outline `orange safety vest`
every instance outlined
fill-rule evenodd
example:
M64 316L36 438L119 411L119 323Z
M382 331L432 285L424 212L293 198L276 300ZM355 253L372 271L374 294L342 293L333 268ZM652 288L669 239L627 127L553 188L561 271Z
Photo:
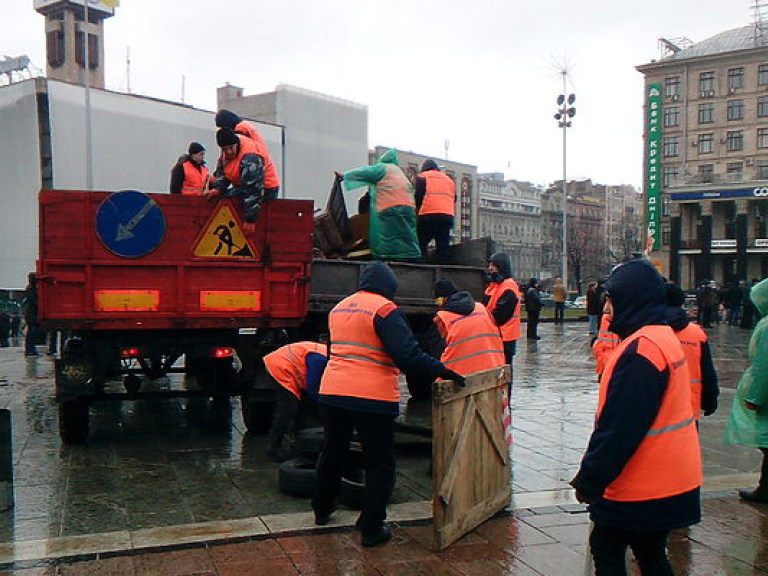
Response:
M327 365L320 384L320 395L345 396L387 402L398 402L400 397L398 384L399 370L386 350L374 327L374 320L378 312L384 308L396 306L391 301L380 295L365 291L359 291L343 300L332 309L329 315L330 347L329 361Z
M248 121L242 121L234 127L234 131L249 138L255 142L264 161L264 187L267 189L276 188L280 185L278 176L270 155L266 142L260 132Z
M621 382L610 382L618 360L629 345L637 341L637 353L649 360L660 371L668 370L669 379L657 414L646 435L619 475L605 490L604 497L609 500L627 502L653 500L678 495L700 487L702 483L702 466L698 435L690 402L690 387L685 355L671 327L659 325L651 325L643 327L625 339L609 360L601 379L597 414L598 418L604 406L611 386L621 386Z
M476 303L473 312L467 315L463 315L444 310L438 311L434 320L446 343L446 347L441 357L441 361L452 370L462 375L466 375L505 365L505 358L502 339L498 328L485 307L480 303Z
M521 303L522 305L520 290L516 282L510 278L506 278L500 283L491 283L486 287L485 294L490 297L487 306L488 311L492 313L495 309L498 301L502 294L508 290L512 290L517 298L517 303L512 317L503 325L499 327L501 332L502 340L506 342L519 339L521 334L520 317Z
M675 333L683 348L686 358L690 377L691 397L691 403L694 416L699 420L701 413L702 382L701 359L701 347L703 343L707 342L708 338L704 330L698 324L690 323L682 330Z
M602 314L601 321L597 338L592 346L592 351L596 361L596 372L599 376L602 374L611 355L618 347L621 342L619 335L609 330L610 322L607 314Z
M268 171L267 167L268 153L254 141L246 136L238 135L240 143L237 156L233 159L225 162L224 167L224 176L235 186L241 186L240 164L243 157L247 154L255 154L261 156L264 161L264 189L274 188L279 186L279 182L276 178L276 174L273 174L273 178L268 178Z
M375 211L380 212L398 206L409 206L415 208L415 202L411 184L401 169L393 164L384 164L385 172L384 177L376 183L376 200Z
M453 181L449 176L438 170L427 170L418 175L426 180L426 191L420 208L418 212L419 215L436 214L455 215L455 185Z
M301 399L303 392L307 390L306 358L309 353L317 353L325 356L327 352L327 346L316 342L306 341L301 341L286 345L264 356L263 361L268 372L280 385L300 399Z
M196 166L192 161L188 160L182 164L184 172L184 179L181 191L183 195L201 195L210 176L209 170L204 166Z

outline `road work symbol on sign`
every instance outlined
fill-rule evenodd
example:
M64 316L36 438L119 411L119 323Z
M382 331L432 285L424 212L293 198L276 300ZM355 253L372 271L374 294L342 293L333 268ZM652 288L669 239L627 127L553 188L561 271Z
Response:
M228 202L222 202L208 221L193 250L194 255L200 257L209 257L231 259L252 259L257 257L256 250L246 237L242 229L240 222L231 206Z

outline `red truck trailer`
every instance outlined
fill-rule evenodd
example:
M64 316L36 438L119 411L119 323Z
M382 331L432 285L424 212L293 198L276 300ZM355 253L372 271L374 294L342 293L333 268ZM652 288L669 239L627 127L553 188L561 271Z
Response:
M40 254L37 266L40 320L45 329L65 331L69 336L56 365L56 393L60 416L60 435L65 443L83 443L89 434L89 406L95 399L203 395L219 399L243 393L244 416L249 427L268 427L268 408L259 414L258 396L250 392L254 382L238 378L238 348L246 361L254 361L253 340L244 347L242 332L258 333L260 339L279 339L280 332L300 325L307 315L314 207L311 201L277 200L266 202L255 226L244 227L238 201L132 191L104 192L45 190L40 193ZM194 376L195 385L176 390L144 390L141 375L156 377L178 371ZM122 375L122 390L109 385Z

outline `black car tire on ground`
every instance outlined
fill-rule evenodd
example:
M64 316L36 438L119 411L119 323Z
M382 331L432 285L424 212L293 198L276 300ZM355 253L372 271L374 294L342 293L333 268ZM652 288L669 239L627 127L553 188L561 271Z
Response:
M305 458L294 458L281 463L278 470L278 479L280 491L287 495L306 498L314 495L316 484L316 478L315 461Z

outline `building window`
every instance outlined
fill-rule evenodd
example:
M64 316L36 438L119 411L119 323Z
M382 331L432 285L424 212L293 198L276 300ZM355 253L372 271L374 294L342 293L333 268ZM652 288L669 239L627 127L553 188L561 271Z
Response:
M740 88L743 88L744 84L744 70L743 66L738 68L733 68L728 70L728 85L729 91L733 91Z
M663 139L663 157L674 157L678 156L679 141L679 137L667 137Z
M93 70L99 67L99 49L98 36L92 34L88 34L88 68ZM85 34L82 32L78 32L75 37L75 53L76 61L81 67L85 67L85 49L84 42Z
M698 108L698 122L701 124L710 123L714 122L714 103L707 103L703 104L700 104Z
M64 35L62 30L53 30L48 32L46 42L48 64L53 68L57 68L63 65L65 61L65 48Z
M763 86L768 84L768 64L761 64L758 69L758 85Z
M726 171L728 176L728 182L741 182L743 179L743 162L730 162L732 163L727 163L727 167Z
M679 96L680 92L681 80L681 76L675 76L671 77L665 78L665 89L664 94L668 97L675 96Z
M768 96L759 96L757 103L757 113L758 117L768 117Z
M664 126L668 127L679 126L679 108L676 106L671 106L664 109L663 117L664 119Z
M736 131L728 131L726 139L726 147L727 151L739 151L743 150L743 131L740 130Z
M661 225L661 244L665 246L669 246L671 241L671 225Z
M756 177L759 179L768 179L768 161L763 160L756 163L757 168L756 169Z
M671 198L667 195L663 195L661 198L661 216L670 216L671 212Z
M699 166L699 179L701 183L712 183L714 178L714 164L704 164Z
M677 185L678 171L678 167L665 167L663 170L662 180L662 184L664 188L674 187Z
M768 128L761 128L757 130L757 147L763 149L768 148Z
M701 154L713 153L714 149L714 133L707 133L705 134L700 134L698 137L698 152Z
M715 72L713 71L706 72L700 73L699 84L700 97L709 97L714 96L715 82Z
M727 120L742 120L744 117L744 104L743 100L732 100L728 101L727 112Z

